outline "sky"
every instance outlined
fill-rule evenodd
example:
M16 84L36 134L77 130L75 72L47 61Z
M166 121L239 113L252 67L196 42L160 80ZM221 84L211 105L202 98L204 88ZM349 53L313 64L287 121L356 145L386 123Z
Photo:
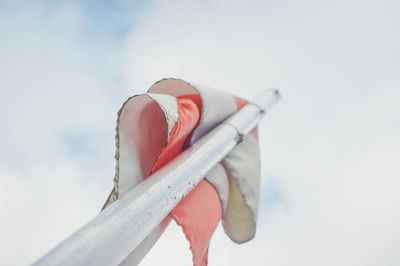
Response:
M348 265L354 266L383 265L399 265L400 227L400 92L400 3L396 1L336 1L296 0L242 1L227 0L205 1L104 1L22 1L0 0L0 265L24 265L32 263L47 251L98 214L113 185L115 144L114 140L117 110L128 96L144 92L156 81L165 77L175 77L216 88L252 100L265 88L278 88L284 98L260 123L260 141L262 156L262 186L256 237L250 242L240 245L232 243L219 226L210 244L209 265L269 265L280 266L303 265ZM167 231L140 265L191 265L189 246L179 228L172 223Z

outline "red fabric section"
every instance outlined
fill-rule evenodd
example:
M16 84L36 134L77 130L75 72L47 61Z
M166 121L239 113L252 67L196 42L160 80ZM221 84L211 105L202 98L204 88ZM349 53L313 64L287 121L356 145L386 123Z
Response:
M190 244L193 256L193 262L195 266L203 266L207 265L208 246L213 233L222 217L222 208L218 194L212 185L205 180L202 180L175 208L170 214L182 228ZM170 136L169 144L159 154L151 172L155 172L174 158L188 145L191 136L200 119L202 104L200 95L196 94L177 96L179 107L179 118Z
M248 103L248 101L242 98L235 96L233 97L235 98L238 109L239 110ZM258 139L258 127L255 127L251 132L254 134L257 139Z
M239 110L248 103L248 101L242 98L235 96L233 97L235 98L238 110Z
M152 169L152 174L166 164L174 158L182 151L184 147L185 141L192 133L200 118L201 109L198 107L198 103L192 99L200 98L200 107L201 105L201 100L199 95L186 95L184 96L177 97L179 108L179 118L177 122L170 135L169 141L167 145L161 152L158 156L156 161Z
M203 179L175 208L171 213L172 215L179 225L181 225L190 243L193 256L193 262L195 266L200 266L207 265L208 246L211 238L222 216L222 206L221 206L218 194L212 185Z

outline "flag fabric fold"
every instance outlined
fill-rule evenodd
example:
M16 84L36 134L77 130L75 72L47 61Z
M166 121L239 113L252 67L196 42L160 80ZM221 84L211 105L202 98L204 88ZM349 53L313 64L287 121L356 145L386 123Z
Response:
M163 79L152 86L146 94L130 97L123 105L118 114L116 133L116 173L114 179L114 187L103 208L107 206L125 194L140 182L155 172L174 158L182 151L196 141L247 103L246 101L223 92L177 79ZM154 244L172 219L180 225L190 243L194 266L207 265L207 259L208 249L211 237L221 219L226 233L236 243L246 242L254 237L256 225L260 176L260 159L256 129L244 137L242 141L226 156L222 162L215 166L195 188L179 203L163 221L128 257L122 264L129 265L136 265Z

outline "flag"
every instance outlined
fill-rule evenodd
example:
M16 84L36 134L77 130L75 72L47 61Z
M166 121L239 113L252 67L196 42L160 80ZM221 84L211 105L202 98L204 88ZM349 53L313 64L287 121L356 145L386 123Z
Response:
M147 93L130 97L123 105L118 114L116 133L116 173L114 179L114 187L103 208L105 208L170 161L185 149L246 104L245 100L223 92L177 79L164 79L153 84ZM228 236L236 243L244 243L255 236L260 180L260 160L257 136L257 129L254 129L218 164L200 182L129 256L122 264L129 265L137 264L158 239L173 218L180 225L189 242L193 257L193 265L198 266L207 265L207 257L210 240L220 220Z

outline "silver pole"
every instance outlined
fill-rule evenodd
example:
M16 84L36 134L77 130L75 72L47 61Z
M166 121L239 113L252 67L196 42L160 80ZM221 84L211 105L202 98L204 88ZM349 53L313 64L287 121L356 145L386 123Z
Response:
M102 266L117 265L121 263L191 190L198 184L208 171L223 159L235 146L240 141L242 136L248 133L258 124L262 117L280 98L278 91L267 90L251 103L248 104L198 141L157 172L140 183L123 197L112 204L92 220L37 261L33 265L89 265Z

